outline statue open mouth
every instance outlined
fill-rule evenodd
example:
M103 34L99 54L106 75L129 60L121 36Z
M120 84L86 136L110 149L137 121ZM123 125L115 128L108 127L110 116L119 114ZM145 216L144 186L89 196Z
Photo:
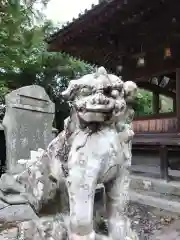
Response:
M78 112L78 117L79 115L80 119L84 120L86 122L104 122L105 120L105 116L107 113L106 114L102 112L96 111L97 112L93 111L95 112L91 111L87 111L83 112Z
M105 113L113 112L111 111L113 110L115 105L115 101L113 99L103 95L104 94L99 93L95 95L90 97L88 101L86 101L85 110L87 112Z
M105 102L103 102L101 101L97 103L91 101L87 101L84 107L80 107L78 110L78 114L80 118L87 122L101 122L105 121L107 115L111 115L111 114L113 111L115 104L114 100L112 99L107 99L107 97Z
M95 112L104 113L108 113L112 112L113 108L114 110L114 105L115 105L114 101L110 101L108 104L93 104L87 103L86 106L85 110L88 112Z

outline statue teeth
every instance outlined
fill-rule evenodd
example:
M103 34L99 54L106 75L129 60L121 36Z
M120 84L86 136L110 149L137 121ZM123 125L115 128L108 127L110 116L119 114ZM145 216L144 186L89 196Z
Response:
M106 103L104 104L109 104L109 102L110 102L108 98L106 98L104 102Z
M91 99L91 104L93 104L93 106L96 102L94 98Z

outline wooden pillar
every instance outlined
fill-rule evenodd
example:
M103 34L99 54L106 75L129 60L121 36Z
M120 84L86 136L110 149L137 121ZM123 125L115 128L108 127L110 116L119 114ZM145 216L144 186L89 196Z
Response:
M158 114L159 112L159 94L155 92L153 92L153 112L154 114Z
M180 132L180 68L179 68L177 69L176 70L176 109L177 125L177 132Z
M176 113L176 98L174 98L173 101L173 112Z
M168 156L168 151L167 146L160 146L160 172L161 178L166 180L169 181L168 169L169 165Z

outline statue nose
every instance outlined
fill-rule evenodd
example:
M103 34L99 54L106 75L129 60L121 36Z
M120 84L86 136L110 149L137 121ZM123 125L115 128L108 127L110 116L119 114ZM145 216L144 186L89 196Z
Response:
M93 99L93 104L103 104L101 105L108 104L109 103L109 99L105 97L102 93L97 93Z
M105 91L101 88L99 89L97 89L96 93L101 94L105 93L103 92Z

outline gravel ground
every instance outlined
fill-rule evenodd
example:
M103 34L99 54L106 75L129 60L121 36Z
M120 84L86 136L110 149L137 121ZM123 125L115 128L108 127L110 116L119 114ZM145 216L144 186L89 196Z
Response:
M155 208L140 204L131 202L129 206L128 213L129 211L129 217L131 220L132 224L132 228L137 232L139 236L139 240L180 240L180 216L177 214L160 209ZM98 223L96 230L96 231L101 233L103 234L107 234L107 228L104 223L103 221L97 221ZM98 212L101 207L99 205Z
M180 240L180 216L177 215L169 212L139 204L131 203L129 207L129 216L132 221L132 226L137 232L139 236L139 240L171 240Z
M180 240L180 217L176 214L159 209L150 207L140 204L135 203L131 203L129 207L129 217L131 220L133 229L135 229L139 236L139 240ZM14 236L17 234L17 228L12 228L15 226L7 226L10 227L10 228L8 232L4 231L0 227L0 240L14 240L18 239ZM101 228L101 233L106 234L107 232L106 228L105 228L102 223Z

